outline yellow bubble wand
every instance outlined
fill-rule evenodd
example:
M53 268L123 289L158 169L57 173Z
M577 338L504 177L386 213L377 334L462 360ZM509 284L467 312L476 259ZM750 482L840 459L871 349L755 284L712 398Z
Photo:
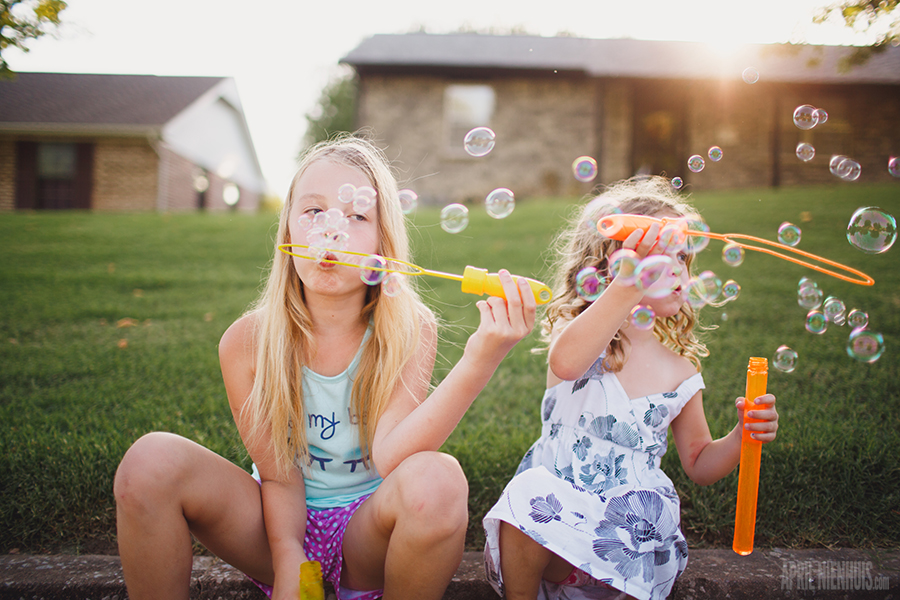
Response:
M854 284L869 286L874 285L874 279L867 274L837 262L776 242L753 236L740 234L720 234L689 229L687 225L682 219L666 218L657 218L643 215L627 214L615 214L598 219L597 230L607 238L623 241L636 229L646 231L654 223L659 225L661 229L668 225L675 226L685 235L705 237L736 245L742 248L763 253L780 258ZM797 255L790 256L770 248L775 248ZM762 247L749 244L738 240L743 240L766 246Z
M324 256L328 253L335 255L343 254L365 258L376 257L385 261L385 265L392 262L397 267L367 265L316 256L310 256L292 251L292 248L310 249L307 244L280 244L277 249L291 256L331 264L387 273L397 273L409 276L431 276L461 282L461 292L477 295L489 295L506 299L498 273L490 273L485 269L470 266L466 267L463 275L459 275L427 269L411 263L397 259L378 255L342 250L320 249L316 247L316 253ZM513 279L517 284L519 279L523 279L529 284L537 304L542 305L550 301L552 297L551 289L542 282L513 274Z

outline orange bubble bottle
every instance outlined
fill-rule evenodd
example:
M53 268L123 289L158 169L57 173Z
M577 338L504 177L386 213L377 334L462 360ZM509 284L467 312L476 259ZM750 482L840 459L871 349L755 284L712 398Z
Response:
M743 429L742 435L733 547L734 551L741 555L750 555L753 550L761 458L762 442L752 438L750 431ZM744 423L761 421L757 419L747 419L747 412L756 409L755 400L766 393L767 379L767 358L750 357L749 361L745 396Z

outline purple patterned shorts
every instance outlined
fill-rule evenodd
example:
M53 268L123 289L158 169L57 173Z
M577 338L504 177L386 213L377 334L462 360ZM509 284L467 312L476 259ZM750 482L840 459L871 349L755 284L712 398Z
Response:
M341 588L340 583L343 556L342 551L343 540L347 526L354 513L371 494L361 497L347 506L319 510L307 509L307 523L304 550L309 560L319 561L322 566L323 578L332 583L337 594L338 600L375 600L382 597L383 590L375 590L363 592ZM271 598L272 587L250 578L267 596Z

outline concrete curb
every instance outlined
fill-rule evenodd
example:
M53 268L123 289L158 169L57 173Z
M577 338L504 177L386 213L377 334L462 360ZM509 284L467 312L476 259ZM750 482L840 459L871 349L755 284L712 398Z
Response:
M820 600L900 600L900 550L793 550L767 549L758 550L748 557L741 557L728 550L691 550L688 568L676 584L669 600L675 600L801 598ZM0 555L0 600L125 600L127 596L118 556ZM191 599L207 599L260 600L266 598L243 574L214 557L195 557L191 585ZM481 552L468 552L444 596L444 600L499 600L485 579Z

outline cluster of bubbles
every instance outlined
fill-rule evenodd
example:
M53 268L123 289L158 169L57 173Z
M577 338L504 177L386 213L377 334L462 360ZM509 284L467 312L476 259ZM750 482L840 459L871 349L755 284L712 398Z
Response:
M817 126L825 123L828 119L828 113L823 109L814 107L805 103L795 108L793 115L793 122L800 130L809 130Z
M353 211L360 213L366 212L376 205L377 199L377 193L375 189L369 186L363 186L357 187L350 183L346 183L338 188L338 197L341 202L347 204L352 204Z
M330 208L325 211L318 212L314 216L309 213L305 213L298 218L298 223L301 229L306 231L307 244L313 258L321 259L325 257L328 250L340 251L345 249L349 241L349 234L347 230L349 226L349 221L341 210L336 208Z
M847 353L850 357L863 362L875 362L884 351L883 335L868 329L869 316L865 311L855 308L847 312L846 304L839 298L830 295L823 299L824 294L815 281L805 277L798 283L798 304L808 311L806 315L805 326L810 333L822 336L831 325L839 327L846 325L851 329L846 348Z

